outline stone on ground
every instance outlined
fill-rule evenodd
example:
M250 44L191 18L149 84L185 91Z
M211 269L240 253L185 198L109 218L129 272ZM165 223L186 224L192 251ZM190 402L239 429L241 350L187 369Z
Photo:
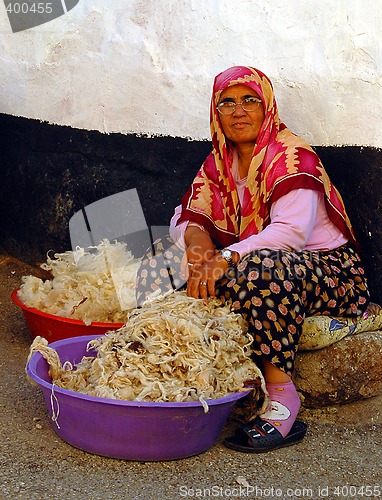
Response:
M320 408L328 406L337 405L363 400L382 394L382 331L369 332L347 337L332 345L320 350L307 352L299 352L296 360L294 378L297 389L299 391L303 408Z

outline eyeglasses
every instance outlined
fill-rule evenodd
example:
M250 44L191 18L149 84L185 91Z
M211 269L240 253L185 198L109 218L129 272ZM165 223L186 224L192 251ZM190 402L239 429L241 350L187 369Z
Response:
M231 101L224 101L217 105L216 108L222 115L230 115L234 113L236 109L236 106L240 104L243 110L247 112L251 112L256 110L261 102L262 103L261 99L254 97L249 97L245 99L240 103L236 103Z

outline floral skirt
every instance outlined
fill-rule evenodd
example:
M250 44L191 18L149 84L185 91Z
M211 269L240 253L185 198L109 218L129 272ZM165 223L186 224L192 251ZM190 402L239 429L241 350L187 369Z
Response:
M253 352L256 362L266 359L291 376L305 316L324 315L342 317L354 317L362 315L367 308L370 299L361 259L350 243L330 251L310 251L294 252L264 249L254 251L242 259L236 267L229 268L225 276L216 283L216 295L231 306L232 310L243 315L248 324L248 331L254 337ZM185 285L180 276L180 264L184 254L169 240L163 239L155 242L153 251L143 260L138 274L137 295L138 304L149 294L157 290L164 291L181 288Z

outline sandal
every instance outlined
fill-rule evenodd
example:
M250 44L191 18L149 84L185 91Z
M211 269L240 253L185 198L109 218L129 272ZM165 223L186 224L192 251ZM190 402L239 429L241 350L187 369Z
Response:
M302 441L307 431L308 425L300 420L296 420L287 436L284 438L280 432L270 423L262 419L258 416L252 422L237 430L234 436L229 437L224 440L224 445L234 450L246 453L262 453L288 446L298 443Z

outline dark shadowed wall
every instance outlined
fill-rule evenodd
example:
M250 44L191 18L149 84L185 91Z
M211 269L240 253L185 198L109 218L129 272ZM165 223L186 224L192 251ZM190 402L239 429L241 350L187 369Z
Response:
M135 135L110 134L51 125L37 121L3 114L0 118L1 181L0 186L0 207L1 221L0 244L2 251L29 262L44 261L47 250L63 251L71 249L68 226L69 220L74 213L92 202L127 189L137 188L148 226L167 225L182 195L210 150L210 144L206 141L192 141L170 137L139 137ZM382 302L382 286L380 278L382 271L382 192L381 187L382 151L376 148L360 147L321 147L315 147L332 179L342 194L357 236L362 246L374 301Z

